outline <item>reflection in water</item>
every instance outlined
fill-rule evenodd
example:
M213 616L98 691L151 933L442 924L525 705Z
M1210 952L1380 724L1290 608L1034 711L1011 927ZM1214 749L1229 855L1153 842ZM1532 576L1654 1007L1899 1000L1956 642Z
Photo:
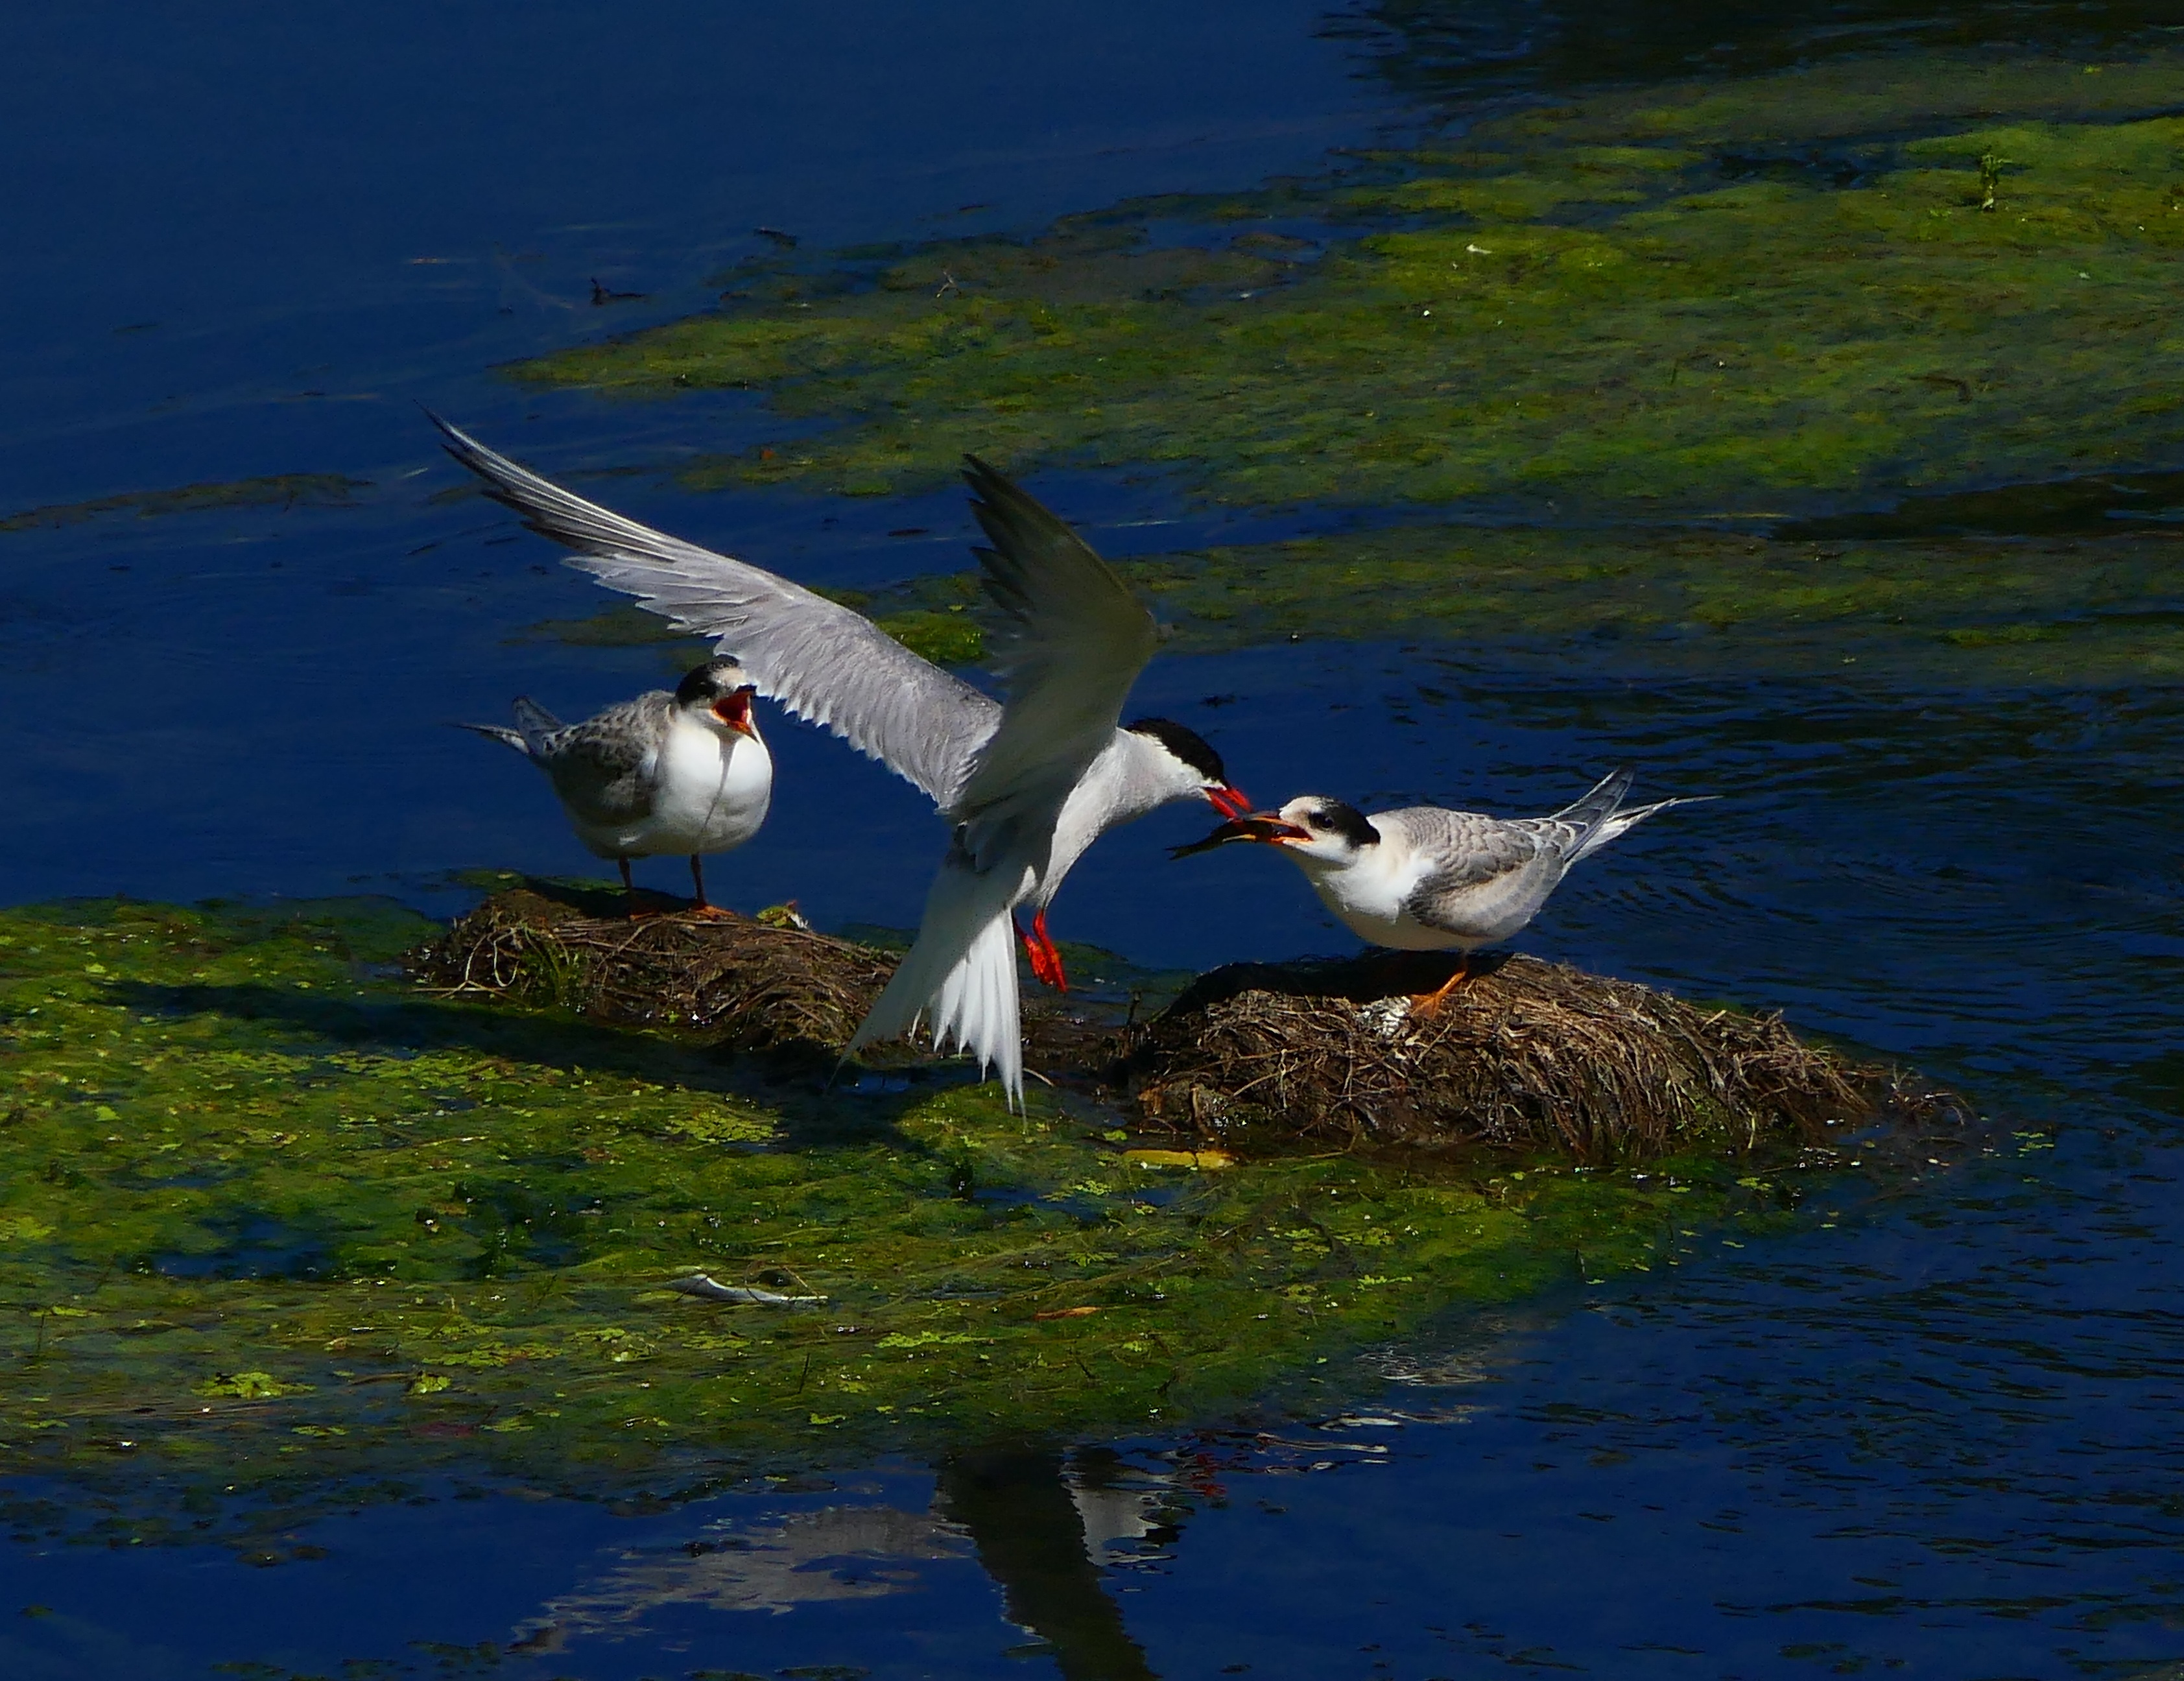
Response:
M965 1548L961 1533L932 1516L885 1505L832 1505L738 1530L718 1525L678 1545L632 1551L617 1567L585 1587L549 1601L518 1644L542 1650L576 1635L631 1627L665 1606L687 1606L719 1611L785 1611L799 1606L900 1593L920 1585L916 1564L960 1557Z
M1177 1536L1180 1513L1168 1472L1127 1460L1111 1449L1006 1446L962 1452L941 1465L926 1505L861 1501L750 1516L739 1509L685 1538L663 1537L627 1549L610 1568L577 1588L550 1598L517 1628L508 1652L540 1657L588 1642L659 1639L663 1622L683 1612L784 1612L843 1607L933 1589L933 1569L973 1556L1000 1594L1006 1618L1037 1638L1067 1681L1150 1681L1155 1674L1104 1584L1106 1564L1159 1560Z
M1097 1479L1074 1489L1065 1478L1063 1455L1053 1449L998 1448L965 1453L948 1460L939 1472L939 1499L946 1512L972 1534L980 1562L1003 1591L1009 1617L1045 1639L1066 1681L1142 1681L1154 1675L1141 1647L1126 1631L1120 1609L1104 1590L1093 1551L1116 1538L1148 1531L1135 1495Z

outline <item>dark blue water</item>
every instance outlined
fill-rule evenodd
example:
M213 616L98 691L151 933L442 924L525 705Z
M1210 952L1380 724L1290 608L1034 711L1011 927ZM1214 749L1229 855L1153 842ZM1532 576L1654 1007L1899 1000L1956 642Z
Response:
M2184 1661L2184 1455L2178 1451L2184 924L2176 690L1972 690L1895 674L1396 644L1293 646L1156 662L1138 698L1212 735L1250 791L1547 809L1626 759L1647 791L1722 795L1642 829L1570 883L1527 938L1535 949L1696 995L1758 1002L1967 1087L2004 1120L1998 1153L1875 1197L1850 1189L1795 1238L1696 1247L1680 1263L1495 1324L1467 1320L1328 1377L1348 1415L1195 1437L990 1455L640 1511L450 1487L313 1522L258 1549L109 1546L67 1488L0 1555L0 1675L39 1678L431 1675L1189 1676L2109 1677ZM1570 9L1383 8L1411 31L1412 76L1376 74L1310 5L599 8L562 5L320 15L259 6L77 7L0 18L0 223L14 230L0 348L0 512L261 474L340 474L343 504L136 515L0 533L0 860L7 896L310 894L367 885L444 905L460 868L587 868L533 773L443 722L499 717L518 690L576 715L671 670L663 650L574 648L525 633L604 599L490 505L464 498L413 406L426 400L554 473L640 469L593 486L632 512L817 583L876 584L957 565L970 528L954 495L869 502L672 490L674 461L755 438L760 416L733 397L638 404L515 392L493 365L690 310L766 224L824 245L1036 224L1132 193L1242 185L1367 137L1455 62L1495 77L1635 26ZM918 796L826 739L779 723L777 815L716 879L735 903L795 896L820 923L910 921L940 838ZM1197 824L1173 813L1106 841L1072 877L1056 928L1161 966L1344 947L1279 858L1162 858ZM1053 476L1035 486L1122 555L1246 530L1150 483ZM1770 63L1797 28L1873 27L1864 13L1749 21L1689 8L1662 20ZM2000 8L1920 23L1929 38L2008 36ZM591 278L644 299L595 309Z

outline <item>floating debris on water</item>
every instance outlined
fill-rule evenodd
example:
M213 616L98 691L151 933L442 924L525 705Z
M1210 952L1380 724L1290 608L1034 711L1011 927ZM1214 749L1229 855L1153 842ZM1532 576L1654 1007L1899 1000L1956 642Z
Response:
M688 1296L713 1302L777 1308L827 1303L827 1297L816 1293L789 1294L754 1287L723 1285L700 1271L669 1282L663 1287Z

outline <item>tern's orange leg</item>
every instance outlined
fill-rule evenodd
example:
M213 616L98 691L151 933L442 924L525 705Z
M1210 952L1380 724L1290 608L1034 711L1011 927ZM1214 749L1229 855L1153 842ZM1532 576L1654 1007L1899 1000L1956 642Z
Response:
M701 857L692 854L690 863L694 891L693 913L698 916L719 919L731 919L734 913L722 908L711 906L706 897L703 879Z
M1044 985L1065 994L1068 989L1061 957L1047 933L1044 910L1035 913L1032 930L1027 933L1019 928L1018 932L1035 977Z
M1043 947L1050 976L1044 977L1055 990L1065 995L1068 992L1068 986L1061 954L1047 932L1045 912L1042 909L1034 915L1034 931Z
M1442 986L1431 993L1412 996L1410 1012L1413 1014L1429 1014L1437 1009L1454 994L1475 978L1468 952L1463 955L1458 969Z

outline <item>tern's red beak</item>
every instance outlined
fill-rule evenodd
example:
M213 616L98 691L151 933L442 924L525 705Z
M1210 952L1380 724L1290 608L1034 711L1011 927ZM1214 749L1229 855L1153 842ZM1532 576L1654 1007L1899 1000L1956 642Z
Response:
M1173 858L1190 856L1236 841L1254 841L1272 844L1287 840L1311 838L1307 830L1281 818L1278 813L1262 813L1233 818L1198 842L1170 850Z
M755 731L750 713L751 700L755 692L755 685L741 688L716 702L712 709L716 718L727 727L748 736L755 737Z
M1232 785L1225 785L1219 787L1205 790L1206 798L1227 818L1240 819L1250 813L1251 802L1242 791Z

